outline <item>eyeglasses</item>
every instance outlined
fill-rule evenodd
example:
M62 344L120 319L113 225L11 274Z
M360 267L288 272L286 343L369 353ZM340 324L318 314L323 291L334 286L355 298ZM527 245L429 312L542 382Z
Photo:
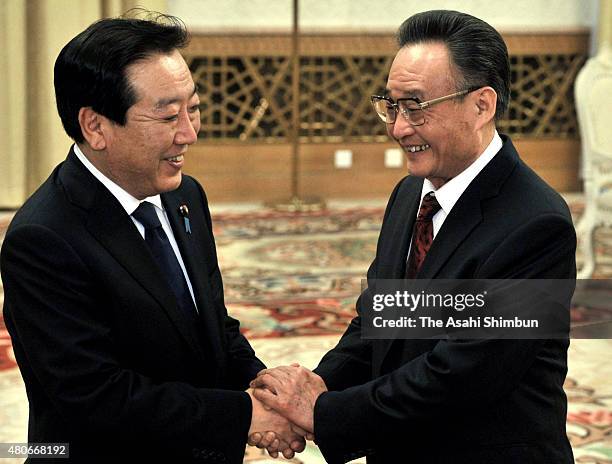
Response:
M390 97L374 95L370 97L374 109L382 121L388 124L395 123L398 112L402 114L406 121L413 126L419 126L425 124L425 117L424 110L436 104L455 98L466 95L480 88L481 87L472 87L464 90L445 96L437 98L424 102L420 102L415 98L401 98L394 102Z

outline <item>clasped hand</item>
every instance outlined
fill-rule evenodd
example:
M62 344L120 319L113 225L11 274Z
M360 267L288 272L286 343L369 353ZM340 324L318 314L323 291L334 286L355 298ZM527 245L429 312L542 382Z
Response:
M262 370L250 384L251 389L247 390L253 400L253 418L249 434L249 445L266 448L272 457L277 457L280 451L288 460L297 452L303 451L306 439L314 440L314 406L319 395L327 390L325 383L321 377L309 370L296 364L289 366L280 366L275 368Z

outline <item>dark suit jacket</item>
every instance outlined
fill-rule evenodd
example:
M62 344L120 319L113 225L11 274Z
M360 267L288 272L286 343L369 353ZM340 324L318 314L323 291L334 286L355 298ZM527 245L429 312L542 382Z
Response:
M195 180L185 175L178 189L161 196L192 283L200 315L195 326L186 319L134 224L114 196L90 174L72 152L16 214L7 232L0 259L5 292L4 316L26 387L30 406L29 442L69 442L73 462L144 462L165 458L167 463L188 461L242 463L251 414L251 402L245 391L251 379L264 367L239 331L239 322L227 315L212 231L211 220L204 191ZM188 235L177 209L184 203L189 207L192 233Z
M320 396L315 407L315 434L317 442L328 462L337 463L368 455L368 462L487 463L572 463L572 453L565 431L567 401L562 387L567 371L567 340L474 340L452 341L411 340L365 340L360 338L361 317L357 315L336 347L325 356L316 370L324 379L330 391ZM520 160L510 140L503 136L503 148L473 181L457 202L437 235L417 278L476 279L533 278L574 278L576 237L569 212L564 200ZM399 183L392 194L386 211L375 258L368 272L368 279L399 279L404 277L407 253L422 188L423 180L409 176ZM357 304L358 314L368 311L363 293Z

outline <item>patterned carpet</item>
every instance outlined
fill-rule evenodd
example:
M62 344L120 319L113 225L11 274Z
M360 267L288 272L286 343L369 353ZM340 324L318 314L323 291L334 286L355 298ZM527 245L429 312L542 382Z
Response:
M226 290L226 300L230 313L240 319L245 333L264 362L271 366L296 361L313 368L322 355L334 345L354 313L354 303L367 267L375 252L375 245L384 209L384 202L334 203L325 212L305 214L286 214L248 205L212 208L218 249ZM609 359L612 354L612 340L573 340L569 351L569 373L565 387L569 400L569 409L567 427L577 463L596 464L612 464L612 368ZM24 442L27 420L27 403L19 373L14 364L9 339L0 318L0 442ZM612 276L612 230L597 230L596 235L598 266L595 273L600 277ZM291 461L308 464L324 463L315 445L309 445L306 451ZM593 312L585 312L585 306L599 305L590 301L573 308L572 320L585 322ZM258 449L248 448L244 462L274 462ZM576 219L582 212L580 198L570 194L568 200ZM0 215L0 241L9 219ZM605 303L597 317L609 317Z

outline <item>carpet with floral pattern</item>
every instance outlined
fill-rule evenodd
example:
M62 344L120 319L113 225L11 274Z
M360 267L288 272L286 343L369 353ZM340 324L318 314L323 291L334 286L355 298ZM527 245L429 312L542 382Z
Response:
M230 313L241 320L243 330L264 362L270 366L297 361L308 367L314 367L322 355L334 345L354 314L354 305L366 270L373 256L384 209L384 201L336 202L323 212L303 214L281 213L255 206L241 205L213 207L213 218L219 258L224 278L226 301ZM612 339L595 340L572 340L569 352L569 372L565 387L569 402L567 429L577 463L612 464L612 366L609 361L612 351ZM0 317L0 442L22 442L26 440L27 404L22 382L14 362L9 338ZM600 320L612 320L609 304L612 295L603 291L597 297L572 307L572 322L587 323L594 317ZM612 230L596 230L597 258L596 277L612 277ZM295 458L291 462L311 464L324 462L315 445L309 445L306 451ZM248 447L244 462L274 462L260 450ZM583 209L579 195L568 195L568 201L577 220ZM0 215L0 242L10 218L10 214Z

